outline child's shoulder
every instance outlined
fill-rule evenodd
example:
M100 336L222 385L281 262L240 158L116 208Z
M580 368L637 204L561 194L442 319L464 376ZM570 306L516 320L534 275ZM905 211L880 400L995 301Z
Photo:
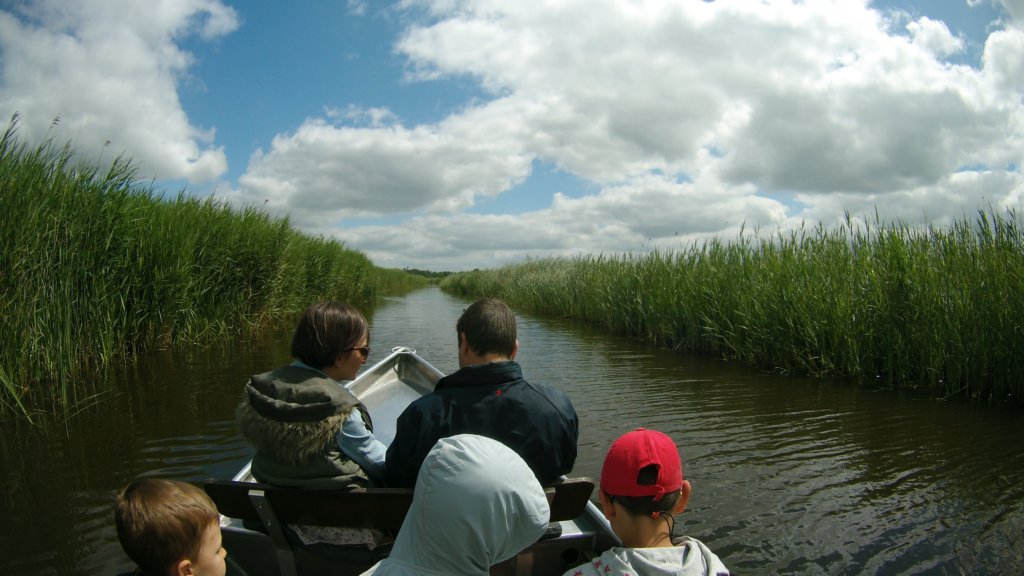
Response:
M712 551L701 541L691 537L685 536L679 538L673 539L673 543L677 548L682 547L687 548L687 552L683 557L684 566L688 563L695 563L706 567L703 573L713 576L729 576L729 570L718 556Z

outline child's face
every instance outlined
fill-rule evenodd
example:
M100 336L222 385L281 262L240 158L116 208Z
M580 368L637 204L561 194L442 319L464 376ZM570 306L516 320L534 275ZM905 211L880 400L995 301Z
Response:
M224 576L226 572L225 559L228 553L222 546L222 537L219 524L215 521L205 530L199 556L193 563L193 575L198 576Z

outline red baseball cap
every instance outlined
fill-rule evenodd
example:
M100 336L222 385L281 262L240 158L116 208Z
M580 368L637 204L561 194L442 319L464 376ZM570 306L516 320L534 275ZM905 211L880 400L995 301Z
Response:
M600 480L601 490L612 496L636 497L641 496L653 496L654 501L658 501L666 494L679 490L682 486L683 477L678 448L669 436L657 431L638 428L619 437L611 446L604 461ZM654 484L638 484L638 475L640 470L652 465L657 467L657 477Z

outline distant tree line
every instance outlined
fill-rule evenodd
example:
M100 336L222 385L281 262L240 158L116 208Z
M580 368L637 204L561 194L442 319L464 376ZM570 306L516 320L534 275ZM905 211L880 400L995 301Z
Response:
M412 268L404 268L403 270L408 273L434 279L442 279L454 273L450 271L437 271L423 270Z

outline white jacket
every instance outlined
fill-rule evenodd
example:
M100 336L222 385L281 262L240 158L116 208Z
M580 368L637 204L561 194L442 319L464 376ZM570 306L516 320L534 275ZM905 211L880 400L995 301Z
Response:
M491 566L512 557L539 539L549 523L550 511L544 492L534 474L521 457L501 443L486 437L464 434L439 440L424 460L417 478L412 504L389 556L361 576L424 575L488 575Z
M687 537L674 540L675 547L635 548L613 547L594 559L589 563L565 572L563 576L727 576L729 571L718 557L700 541Z

